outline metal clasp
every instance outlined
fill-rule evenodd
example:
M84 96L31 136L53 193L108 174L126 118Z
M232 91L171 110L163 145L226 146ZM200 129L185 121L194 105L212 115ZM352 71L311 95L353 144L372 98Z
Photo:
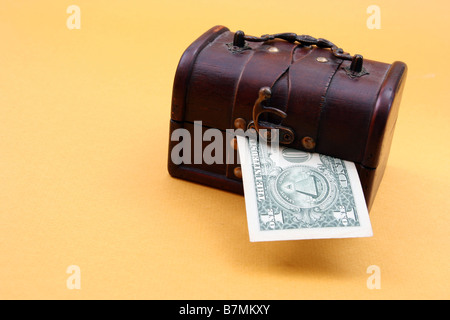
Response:
M277 129L279 134L279 143L284 144L289 144L293 142L295 136L293 130L287 127L277 125L267 122L263 121L259 122L259 117L262 113L266 113L266 112L274 114L284 119L284 118L288 117L286 113L278 109L271 107L265 107L262 103L270 98L272 93L270 87L262 87L259 91L258 97L254 104L253 111L253 121L250 122L248 126L249 129L254 128L264 139L268 141L272 141L276 137L271 136L271 129ZM262 136L260 132L261 129L266 129L265 136Z

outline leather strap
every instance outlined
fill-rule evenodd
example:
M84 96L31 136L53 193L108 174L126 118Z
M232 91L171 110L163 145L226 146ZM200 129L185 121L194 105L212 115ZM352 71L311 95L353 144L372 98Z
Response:
M235 97L235 101L232 113L232 117L229 128L234 128L233 122L237 118L242 118L246 120L248 124L252 119L252 110L260 88L265 86L272 87L276 82L286 71L291 65L294 51L297 46L285 41L273 41L256 48L254 53L245 66L242 72L239 80Z
M289 77L290 89L286 112L288 116L282 121L282 125L293 129L297 137L291 146L300 149L313 152L317 146L310 148L305 148L302 142L303 138L308 137L317 143L318 132L322 110L325 104L327 91L333 77L341 64L342 60L337 58L328 50L313 48L311 53L294 63L289 69Z

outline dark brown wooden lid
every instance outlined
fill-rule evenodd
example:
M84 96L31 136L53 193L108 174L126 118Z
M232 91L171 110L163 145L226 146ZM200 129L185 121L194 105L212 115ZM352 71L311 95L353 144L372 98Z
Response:
M198 55L203 49L206 46L222 33L229 31L225 26L217 25L208 30L190 45L184 52L179 62L175 76L173 87L171 115L171 119L177 121L183 121L184 119L185 103L186 95L191 74L195 61Z
M172 105L172 120L190 122L201 121L204 126L223 130L234 129L233 123L236 118L243 118L247 124L252 120L252 109L260 87L267 86L274 88L271 103L277 102L286 105L268 105L283 110L288 114L283 120L278 119L279 124L292 128L295 133L295 140L288 146L298 149L320 153L355 162L369 168L375 168L387 160L406 72L406 64L397 61L393 65L370 60L364 60L364 66L369 74L356 78L349 77L345 70L352 62L339 60L327 49L301 47L283 40L278 40L262 43L247 43L252 48L238 53L228 49L235 35L224 26L216 26L209 30L190 45L181 58L175 78ZM302 141L308 137L315 141L313 149L306 150Z

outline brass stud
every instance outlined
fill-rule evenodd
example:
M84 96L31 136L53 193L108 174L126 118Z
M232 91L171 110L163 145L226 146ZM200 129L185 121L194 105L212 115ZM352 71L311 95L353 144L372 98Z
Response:
M235 167L233 171L235 176L240 179L242 178L242 174L241 167Z
M302 139L302 144L305 149L314 149L315 145L315 143L314 139L308 136L307 136Z
M236 118L234 121L234 125L235 129L240 129L245 130L247 125L246 121L242 118Z
M328 59L324 57L317 57L316 60L317 61L321 63L325 63L328 62Z
M276 47L271 46L268 50L268 51L272 53L276 53L279 52L279 49Z

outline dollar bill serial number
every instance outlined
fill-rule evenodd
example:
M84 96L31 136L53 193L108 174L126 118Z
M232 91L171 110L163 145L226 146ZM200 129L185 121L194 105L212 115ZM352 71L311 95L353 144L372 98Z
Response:
M246 304L240 305L242 304L225 304L221 307L213 306L195 306L187 304L186 306L181 306L179 310L179 315L197 315L204 316L208 318L217 314L228 315L267 315L269 311L270 305Z

